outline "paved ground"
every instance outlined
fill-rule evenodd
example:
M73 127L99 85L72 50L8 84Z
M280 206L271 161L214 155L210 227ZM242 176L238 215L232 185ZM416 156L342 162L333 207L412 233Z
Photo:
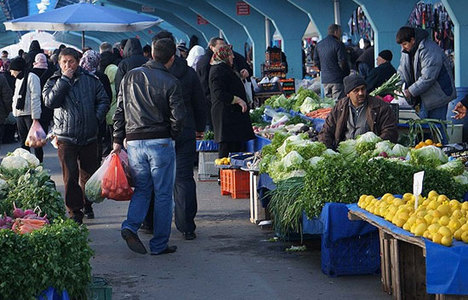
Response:
M162 256L138 255L128 250L125 243L120 237L119 227L125 216L128 202L108 201L95 205L96 220L85 220L90 232L91 247L96 251L92 261L93 275L107 279L113 287L113 300L126 299L138 300L157 299L391 299L382 291L379 276L354 276L329 278L320 271L320 249L318 241L309 243L309 248L306 252L289 253L284 251L291 243L267 241L275 235L271 230L263 230L249 222L249 206L248 199L235 200L227 196L220 196L219 187L215 182L197 182L199 209L196 221L198 239L191 241L183 240L181 234L173 227L170 243L179 247L176 253ZM63 183L59 164L55 149L47 145L44 166L50 169L59 191L63 192ZM6 153L15 149L16 145L10 144L0 147L0 158ZM151 236L140 234L146 245Z

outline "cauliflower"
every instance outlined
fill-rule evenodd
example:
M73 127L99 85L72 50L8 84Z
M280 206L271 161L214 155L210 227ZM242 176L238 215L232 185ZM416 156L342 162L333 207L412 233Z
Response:
M22 148L18 148L14 150L12 154L14 156L22 156L24 154L29 154L30 152Z
M8 170L22 169L28 167L28 161L24 158L20 156L8 156L4 158L3 159L0 165L4 168Z
M21 157L25 159L28 162L29 166L33 167L37 167L40 163L40 162L35 155L32 154L28 152L27 153L21 154Z

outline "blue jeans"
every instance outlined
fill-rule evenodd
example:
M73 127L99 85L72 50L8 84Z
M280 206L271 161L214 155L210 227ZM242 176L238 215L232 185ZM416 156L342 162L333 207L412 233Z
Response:
M136 234L145 218L149 205L152 193L154 190L155 198L153 215L154 221L153 237L149 243L151 253L159 253L166 249L171 231L171 227L173 211L173 192L175 172L175 153L174 142L168 138L163 139L136 140L127 142L129 162L132 177L134 181L135 187L134 193L128 208L127 219L122 224L122 229L129 229Z
M427 111L424 105L424 101L421 104L420 110L418 114L421 119L433 119L446 120L447 116L448 104L441 107L437 108Z

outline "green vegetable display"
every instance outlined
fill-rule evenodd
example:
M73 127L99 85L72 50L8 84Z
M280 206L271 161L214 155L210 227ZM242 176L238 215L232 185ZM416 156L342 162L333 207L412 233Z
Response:
M86 287L91 280L91 267L89 261L93 254L92 250L88 245L88 232L85 226L80 226L71 220L57 220L54 224L46 226L29 234L20 235L6 229L0 230L0 248L2 252L0 259L0 299L36 299L39 293L51 286L60 291L65 289L72 299L83 298Z
M382 95L386 95L390 94L394 97L403 95L402 90L402 85L400 75L396 73L393 75L385 82L379 87L374 90L369 94L372 96Z

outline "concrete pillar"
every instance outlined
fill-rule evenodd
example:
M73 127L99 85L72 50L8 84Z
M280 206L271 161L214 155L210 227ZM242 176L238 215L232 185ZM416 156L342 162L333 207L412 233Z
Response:
M189 2L185 0L168 0L171 2L181 5L186 5L190 9L202 16L211 23L219 29L223 31L225 39L237 49L241 49L241 48L248 39L245 29L241 25L230 18L226 16L226 14L220 10L214 7L208 3L202 0L193 0Z
M265 17L254 9L251 9L249 15L237 15L236 6L237 0L225 0L221 1L217 0L205 0L210 4L222 11L233 20L240 24L245 30L252 43L253 51L253 68L254 76L259 77L261 76L261 65L264 61L265 56L264 55L266 47L266 33L265 22ZM243 55L243 45L238 47L236 45L235 50Z
M407 24L409 16L417 1L418 0L382 0L378 1L370 0L353 0L362 7L375 33L374 44L375 57L377 57L379 52L382 50L387 49L391 50L393 54L392 65L397 68L398 67L401 55L401 47L395 41L397 32L399 28Z
M454 38L455 70L455 84L457 88L461 87L466 89L468 86L468 76L467 72L468 68L468 61L466 58L468 54L468 16L467 12L468 8L468 2L463 0L441 0L447 10L454 25Z
M246 2L262 14L270 19L282 36L283 40L282 46L287 58L289 70L288 77L297 79L298 80L302 79L302 70L303 66L302 61L302 38L310 20L305 13L290 3L284 0L268 1L267 6L264 0L246 0Z
M292 4L302 11L307 14L311 22L313 22L316 27L321 38L327 37L327 32L328 26L334 22L334 11L333 4L332 0L317 0L313 1L307 0L287 0Z

